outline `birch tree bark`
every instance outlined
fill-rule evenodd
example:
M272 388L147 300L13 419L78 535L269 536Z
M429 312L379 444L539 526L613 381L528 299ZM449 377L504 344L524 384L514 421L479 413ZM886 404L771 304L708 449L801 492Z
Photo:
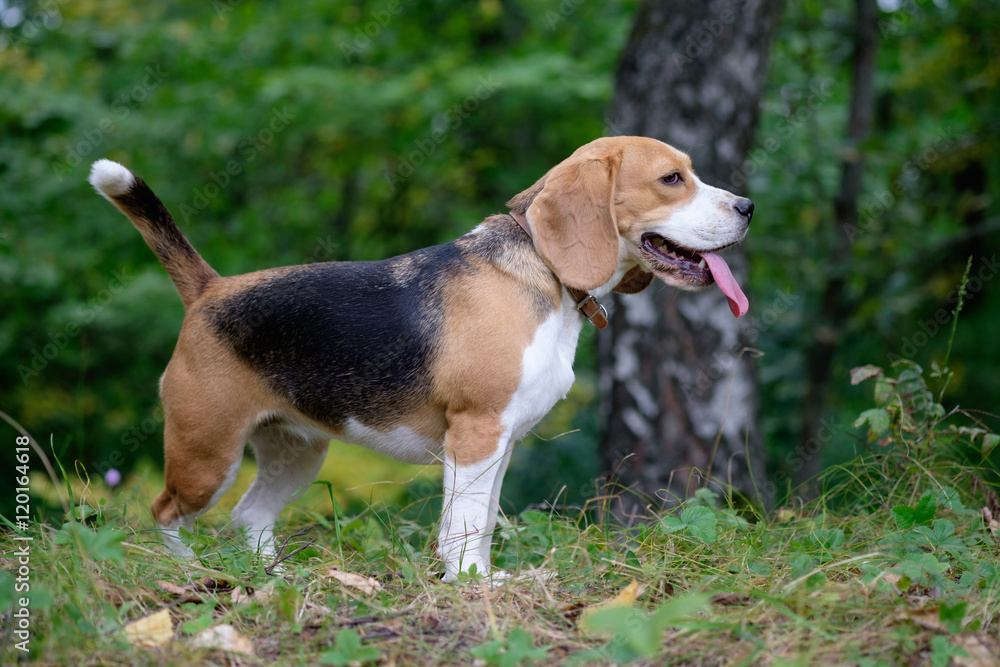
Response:
M658 282L637 295L615 297L610 327L599 340L604 431L600 457L618 492L610 509L618 518L645 513L646 506L674 502L694 492L710 476L716 489L734 490L769 504L770 498L751 482L764 478L764 460L757 424L758 392L750 355L743 352L753 334L754 302L748 315L738 320L732 316L723 293L714 287L699 293L685 293ZM746 179L745 158L752 143L773 35L782 0L645 0L639 10L620 64L608 122L610 135L641 135L660 139L690 154L701 180L740 194ZM738 281L747 289L747 266L742 249L727 250L726 257Z

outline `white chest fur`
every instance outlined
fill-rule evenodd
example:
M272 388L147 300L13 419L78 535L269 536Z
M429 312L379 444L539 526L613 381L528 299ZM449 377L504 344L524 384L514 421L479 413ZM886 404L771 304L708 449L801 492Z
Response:
M518 387L503 414L502 421L511 436L512 441L520 437L550 411L552 407L568 393L575 379L573 366L582 320L571 297L564 293L560 310L550 315L538 328L531 343L524 353L522 360L522 376Z

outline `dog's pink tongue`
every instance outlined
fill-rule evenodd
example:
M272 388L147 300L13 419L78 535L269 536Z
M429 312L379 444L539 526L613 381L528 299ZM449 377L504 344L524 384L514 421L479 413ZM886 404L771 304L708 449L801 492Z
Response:
M749 303L725 261L717 253L700 253L701 257L705 259L707 265L717 285L727 297L730 309L736 318L740 317L748 312Z

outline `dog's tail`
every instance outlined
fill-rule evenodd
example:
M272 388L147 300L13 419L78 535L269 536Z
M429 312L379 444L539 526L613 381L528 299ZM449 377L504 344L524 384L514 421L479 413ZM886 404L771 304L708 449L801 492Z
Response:
M105 159L93 162L89 181L94 188L128 217L165 268L175 285L186 309L195 302L210 282L219 277L218 273L201 257L176 225L170 213L147 185L121 164Z

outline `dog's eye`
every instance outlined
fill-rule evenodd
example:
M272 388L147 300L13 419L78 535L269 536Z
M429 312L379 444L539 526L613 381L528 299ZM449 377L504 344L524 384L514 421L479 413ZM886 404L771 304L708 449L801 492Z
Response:
M675 185L681 183L682 181L681 175L677 171L667 176L664 176L659 179L662 184L669 185Z

